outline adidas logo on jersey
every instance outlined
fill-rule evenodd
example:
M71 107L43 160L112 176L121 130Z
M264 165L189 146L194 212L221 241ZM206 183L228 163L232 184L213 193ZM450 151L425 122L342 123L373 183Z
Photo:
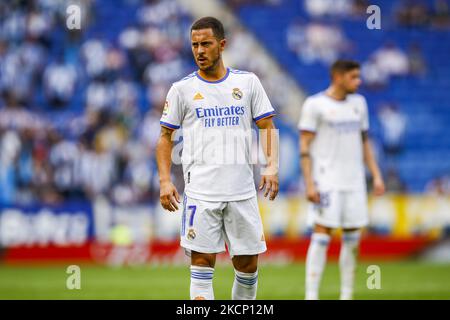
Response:
M205 98L198 92L197 92L194 97L193 100L200 100Z

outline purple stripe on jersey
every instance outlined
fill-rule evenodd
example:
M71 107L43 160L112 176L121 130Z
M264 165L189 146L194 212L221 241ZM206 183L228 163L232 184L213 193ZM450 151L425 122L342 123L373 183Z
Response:
M266 113L265 113L255 118L254 119L255 123L256 122L262 119L276 114L275 111L271 111Z
M160 121L160 124L163 126L174 129L179 129L180 127L181 126L174 125L166 122Z
M222 82L228 78L230 71L229 67L228 69L227 67L227 71L225 76L221 79L214 81L210 81L203 78L197 73L199 72L195 72L195 74L197 77L199 79L207 83L218 83Z
M186 203L187 199L186 195L184 195L183 200L183 204L182 221L181 235L184 236L185 234L185 227L186 211Z

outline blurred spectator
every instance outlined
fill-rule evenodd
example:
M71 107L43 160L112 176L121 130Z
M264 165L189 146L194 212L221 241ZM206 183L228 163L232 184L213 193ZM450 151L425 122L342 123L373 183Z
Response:
M402 145L407 123L406 117L398 108L394 103L390 103L388 104L384 104L380 109L378 115L379 120L382 126L383 142L384 151L389 154L396 154L400 152L402 148Z
M409 66L418 67L418 64L423 63L423 60L418 49L414 49L410 56L401 50L392 42L388 42L373 53L366 62L363 63L361 70L363 79L366 85L370 88L382 88L388 84L390 77L408 75L411 71ZM411 62L409 58L414 59Z
M373 56L379 69L383 72L391 76L399 76L406 75L409 71L409 65L408 56L399 48L392 42L387 42L384 46L374 52Z
M367 17L367 8L369 7L370 3L366 0L353 0L353 16L358 17Z
M434 3L432 21L432 25L437 28L450 28L450 5L448 0L435 0Z
M378 113L378 118L382 128L382 139L381 143L386 157L386 165L388 169L395 168L395 162L396 158L403 150L404 139L407 123L407 118L398 108L395 104L389 103L381 106Z
M306 11L310 16L314 18L318 18L324 16L346 16L350 15L353 11L353 1L345 0L304 0L304 6Z
M46 94L48 100L51 106L55 108L59 108L63 107L67 105L71 99L74 93L77 76L75 68L71 65L67 64L60 60L53 63L49 64L46 68L44 72L44 87Z
M388 192L397 193L403 193L407 191L407 189L400 177L397 170L393 168L389 168L385 176L385 181L386 189Z
M0 187L2 191L0 193L0 201L4 203L9 204L13 203L15 199L16 187L16 177L14 167L14 165L20 151L21 144L17 133L11 130L5 131L0 130Z
M333 17L349 18L353 17L357 18L360 17L364 17L366 14L366 10L369 5L366 0L307 0L303 2L306 11L312 18Z
M450 195L450 175L446 175L435 178L426 185L425 189L427 193L434 195L442 196L446 196Z
M127 134L125 128L118 122L116 117L108 114L106 122L98 132L97 132L95 140L95 149L102 153L116 153L123 148L127 139Z
M397 8L396 16L399 24L406 27L434 27L440 29L446 29L450 27L450 4L448 0L436 0L427 2L422 0L403 0Z
M53 177L56 188L61 192L63 196L68 197L76 196L81 197L80 190L81 187L78 180L77 166L80 160L81 152L76 142L63 139L61 135L55 134L53 145L49 155L49 159L54 172Z
M21 104L28 105L33 95L38 73L40 73L45 55L45 51L41 45L29 41L20 43L20 46L14 47L5 43L0 44L0 87L2 91L8 90Z
M98 111L102 109L105 109L113 105L114 89L111 83L107 83L98 81L92 81L88 86L86 92L86 103L88 112L93 110Z
M96 39L91 39L82 44L81 51L85 60L86 71L89 77L94 79L98 79L103 76L106 69L107 59L107 50L106 45L103 41Z
M425 59L423 56L421 47L418 43L414 43L410 45L408 53L409 66L409 70L412 75L420 76L424 76L425 75L427 71L427 67Z
M307 64L311 64L318 61L328 65L335 61L339 55L347 50L351 47L349 42L339 27L333 26L318 22L313 22L306 24L304 24L297 20L287 28L287 40L289 49L297 54L300 59Z
M367 61L362 64L361 69L361 77L364 79L363 84L373 90L382 89L389 83L389 74L379 67L377 60L373 55Z
M427 7L425 2L422 0L402 0L397 9L396 15L398 23L403 26L408 27L422 27L428 24L430 20L430 13Z

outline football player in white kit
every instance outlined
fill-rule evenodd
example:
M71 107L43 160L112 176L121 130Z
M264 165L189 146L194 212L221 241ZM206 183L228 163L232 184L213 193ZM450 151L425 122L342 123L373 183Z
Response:
M173 131L181 127L183 131L183 147L182 160L185 185L180 244L191 257L190 299L215 299L212 286L216 254L225 251L226 243L235 271L235 278L232 289L232 299L255 299L258 281L257 256L267 250L256 195L251 161L247 157L251 149L245 137L234 134L241 132L251 132L253 121L261 129L267 129L263 135L263 147L267 160L267 170L262 176L259 190L265 190L264 196L274 200L278 192L277 158L278 146L272 135L276 130L272 121L275 112L256 74L223 67L222 55L226 42L222 23L213 17L205 17L195 22L191 28L191 47L198 71L173 84L169 91L161 120L161 133L156 152L160 182L160 200L163 207L170 211L176 211L180 202L179 194L171 181L170 170ZM237 157L244 156L245 161L235 161L215 162L218 154L227 157L234 151ZM223 137L233 134L233 143Z
M352 299L353 295L354 277L361 230L368 224L368 215L364 161L373 177L373 188L375 195L382 195L385 190L383 179L375 159L368 135L369 126L367 104L363 96L355 93L361 83L359 63L340 59L331 66L331 85L324 91L307 98L302 108L299 126L301 133L300 143L301 163L305 181L307 198L310 202L309 216L314 224L314 228L306 259L306 299L318 299L320 281L326 263L327 249L333 229L342 228L343 234L339 260L341 279L340 299Z

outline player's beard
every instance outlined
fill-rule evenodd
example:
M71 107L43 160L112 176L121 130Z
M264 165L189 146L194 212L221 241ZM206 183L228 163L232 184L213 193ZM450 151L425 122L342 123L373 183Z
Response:
M346 95L347 94L353 94L357 92L358 91L358 87L349 87L345 88Z
M218 46L217 51L217 52L210 65L206 67L204 67L202 68L197 62L197 65L199 68L201 70L208 73L214 71L217 67L218 66L221 59L221 56L220 49Z

